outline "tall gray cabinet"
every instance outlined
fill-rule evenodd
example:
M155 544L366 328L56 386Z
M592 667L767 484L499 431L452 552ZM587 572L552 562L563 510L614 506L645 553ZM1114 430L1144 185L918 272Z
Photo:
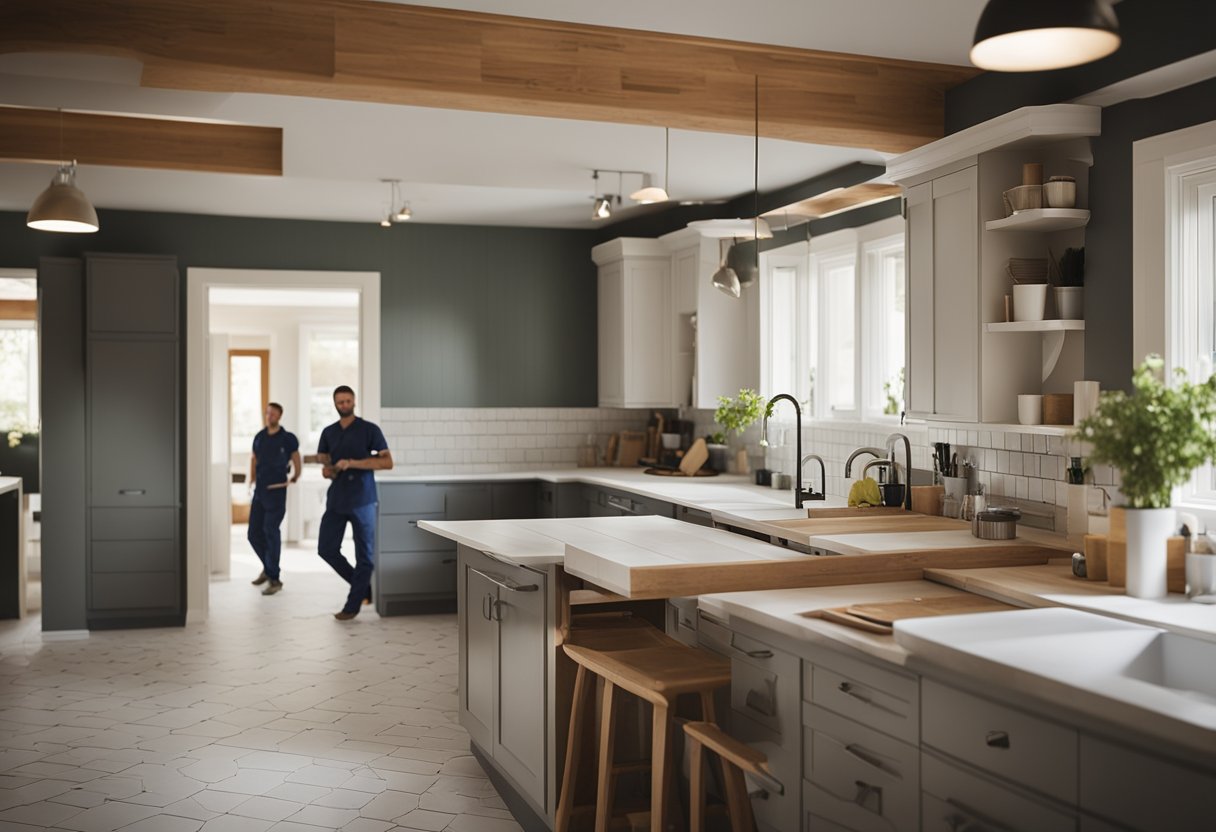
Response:
M182 624L184 596L181 502L181 403L179 325L179 275L175 258L162 256L88 255L85 260L85 386L87 513L87 604L90 629Z

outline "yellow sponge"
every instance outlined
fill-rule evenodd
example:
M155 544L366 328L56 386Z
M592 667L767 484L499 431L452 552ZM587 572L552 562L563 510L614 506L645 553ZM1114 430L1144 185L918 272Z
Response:
M882 498L878 483L872 478L868 477L864 479L854 482L850 489L847 502L850 507L865 506L882 506Z

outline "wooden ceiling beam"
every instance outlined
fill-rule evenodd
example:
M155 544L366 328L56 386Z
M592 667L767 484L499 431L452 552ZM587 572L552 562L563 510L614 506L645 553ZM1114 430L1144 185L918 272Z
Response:
M69 112L62 112L62 136L60 112L51 110L0 106L0 160L55 163L73 159L83 164L278 176L282 176L282 129L278 128Z
M637 124L750 135L754 129L754 78L760 78L760 133L766 137L900 153L943 136L945 90L977 74L970 68L360 0L126 0L121 4L99 4L85 0L8 0L0 11L0 53L36 48L129 54L144 61L143 85L178 89L283 94Z

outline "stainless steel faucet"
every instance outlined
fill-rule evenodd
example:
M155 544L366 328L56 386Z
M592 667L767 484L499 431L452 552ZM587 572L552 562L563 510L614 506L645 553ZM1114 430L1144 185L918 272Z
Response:
M894 445L901 440L903 441L905 453L903 482L905 488L904 509L912 511L911 470L912 472L910 440L904 433L894 433L886 438L885 445L888 451L888 456L894 463L895 455Z
M796 414L796 459L800 460L796 474L796 483L794 491L795 503L795 508L802 508L805 500L825 499L822 495L815 495L813 491L804 491L802 484L801 408L797 400L791 395L782 393L774 396L770 399L766 408L762 423L762 434L761 443L762 447L768 447L767 434L767 426L774 404L780 400L786 400L793 404Z
M809 454L801 458L799 465L799 473L800 475L807 461L814 460L818 462L820 471L820 489L818 493L811 486L806 490L805 497L806 500L826 500L826 470L824 461L822 457L816 454Z
M844 476L847 478L851 477L851 466L854 460L862 454L869 454L878 459L883 459L885 455L883 450L873 447L860 447L852 452L846 461L844 469Z

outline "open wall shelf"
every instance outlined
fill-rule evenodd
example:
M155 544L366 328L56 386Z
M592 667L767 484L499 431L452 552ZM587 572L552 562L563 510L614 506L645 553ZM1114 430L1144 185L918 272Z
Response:
M1069 320L1051 319L1051 320L1017 322L994 322L985 324L986 331L992 333L1060 332L1085 330L1085 320Z
M1005 218L985 222L985 229L989 231L1016 231L1049 232L1085 227L1089 223L1090 213L1087 209L1067 208L1043 208L1019 211Z

